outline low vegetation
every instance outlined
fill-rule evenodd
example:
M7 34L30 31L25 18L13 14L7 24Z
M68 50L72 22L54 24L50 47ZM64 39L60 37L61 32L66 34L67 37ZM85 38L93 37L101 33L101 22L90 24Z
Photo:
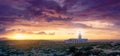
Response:
M47 41L9 41L4 44L2 43L0 46L0 56L115 56L119 55L120 56L120 43L106 42L95 42L87 43L71 44L67 44L63 42L59 42Z

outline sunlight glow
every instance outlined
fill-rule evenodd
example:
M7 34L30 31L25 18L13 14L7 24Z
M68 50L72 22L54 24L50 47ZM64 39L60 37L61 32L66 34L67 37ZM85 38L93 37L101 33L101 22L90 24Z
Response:
M16 34L12 37L17 40L22 40L26 38L27 36L24 34Z

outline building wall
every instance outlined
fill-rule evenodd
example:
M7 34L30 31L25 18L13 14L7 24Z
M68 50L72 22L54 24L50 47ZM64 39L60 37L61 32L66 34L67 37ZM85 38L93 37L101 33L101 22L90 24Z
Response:
M65 43L87 43L89 41L86 39L79 39L81 40L77 39L68 39L70 40L66 40Z

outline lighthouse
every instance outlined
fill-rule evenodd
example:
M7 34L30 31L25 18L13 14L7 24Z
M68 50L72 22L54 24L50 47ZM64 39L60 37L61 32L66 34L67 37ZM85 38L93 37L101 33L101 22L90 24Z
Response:
M79 31L78 38L80 41L82 38L82 36L80 32Z
M82 39L82 35L79 31L78 38L77 39L73 38L71 38L67 40L65 40L65 43L87 43L88 41L88 39Z

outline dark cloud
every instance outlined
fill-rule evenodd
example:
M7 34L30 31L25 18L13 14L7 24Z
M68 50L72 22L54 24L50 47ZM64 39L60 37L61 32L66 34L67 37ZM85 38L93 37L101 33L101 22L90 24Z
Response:
M7 37L0 37L0 41L3 40L8 40Z
M68 10L78 2L78 0L65 0L64 3L64 7L62 7L66 10Z
M14 22L15 20L15 18L5 17L0 17L0 24L8 26Z
M104 21L111 22L117 26L119 26L120 16L120 0L65 0L63 1L65 2L61 3L60 4L58 0L15 0L17 1L13 0L0 0L0 24L2 24L6 25L6 26L11 24L11 25L15 24L16 20L17 20L21 19L30 21L35 20L41 22L43 19L45 23L46 22L51 22L56 21L56 23L52 24L55 25L59 22L57 21L64 21L68 23L61 24L66 26L66 27L70 26L75 27L92 28L89 26L84 25L86 24L79 24L71 23L71 21L80 21L84 20L91 21L97 20L100 21ZM21 25L28 26L32 26L29 24L23 24L25 23L21 24ZM59 16L66 16L61 18ZM73 17L75 18L70 18ZM34 25L37 26L39 25ZM48 25L51 26L52 26L52 25ZM50 16L51 15L53 16ZM68 24L69 23L71 24Z
M6 30L6 27L4 25L0 25L0 34L4 34Z
M65 18L59 17L48 17L45 19L49 22L54 21L70 21L74 18L68 18L70 17Z
M45 35L55 35L55 32L51 32L47 33L43 31L42 31L38 33L34 33L34 34Z
M109 20L114 19L120 20L120 19L118 19L120 14L119 12L120 12L119 8L120 4L120 1L118 0L113 0L115 1L111 0L78 0L78 2L77 0L75 4L70 7L73 9L68 9L69 14L70 13L73 13L74 16L78 16L84 20L84 19L87 20L85 19L91 20L96 20L91 18L96 18L98 20L105 20L103 19ZM66 2L69 3L69 2L70 1ZM109 19L105 19L108 18L109 17Z
M114 23L114 25L120 26L120 23L119 22L115 22L117 23Z
M43 35L47 35L47 33L45 32L40 32L36 34Z
M22 1L18 0L18 1L13 0L9 1L10 0L4 0L6 1L1 1L0 4L1 2L0 7L0 19L1 17L0 21L5 21L6 20L13 21L15 19L28 19L26 20L31 19L31 17L35 18L34 17L45 15L42 13L45 12L52 14L55 13L59 13L63 10L62 9L59 4L54 1L50 0L20 0Z

